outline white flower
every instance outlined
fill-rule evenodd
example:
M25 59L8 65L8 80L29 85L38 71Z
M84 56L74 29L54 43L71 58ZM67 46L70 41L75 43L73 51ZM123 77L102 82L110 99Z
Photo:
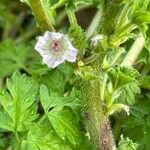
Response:
M77 49L74 48L69 40L67 36L62 33L59 33L46 31L44 35L45 36L39 36L38 40L35 46L35 48L40 54L43 58L43 63L47 64L49 68L54 68L65 61L66 60L70 62L75 62L76 60L77 53Z
M92 43L92 44L94 47L97 46L98 42L103 39L103 35L97 35L91 39Z

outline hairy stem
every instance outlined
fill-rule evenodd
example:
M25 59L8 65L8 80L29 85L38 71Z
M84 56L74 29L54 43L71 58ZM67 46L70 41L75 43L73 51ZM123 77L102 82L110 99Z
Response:
M133 44L131 48L126 56L123 61L121 65L121 66L130 67L132 66L138 57L142 50L145 44L145 40L142 34L139 34L139 35Z
M68 18L71 26L72 25L77 25L77 20L75 14L75 12L70 10L67 10Z
M65 9L61 11L60 12L58 16L57 15L56 21L57 23L55 24L59 25L61 24L61 23L67 15L67 13ZM90 5L86 5L88 6L82 5L78 7L79 12L80 11L87 8L91 8L94 6Z
M28 0L29 3L31 8L36 20L37 20L37 22L42 32L44 32L48 30L49 31L54 31L54 29L48 16L48 15L47 11L46 11L44 6L42 0Z
M103 103L101 100L100 95L100 84L98 80L93 81L87 82L86 82L84 86L83 87L83 92L85 103L85 114L87 129L94 144L96 150L113 150L114 144L113 140L113 136L111 130L110 124L107 117L104 116Z

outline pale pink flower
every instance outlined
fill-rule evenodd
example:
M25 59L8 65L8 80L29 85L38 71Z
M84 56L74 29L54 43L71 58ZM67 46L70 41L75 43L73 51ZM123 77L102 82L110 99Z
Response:
M39 36L38 39L37 44L36 42L35 48L40 54L43 58L43 63L47 64L49 68L54 68L65 61L65 60L70 62L74 62L76 61L77 53L77 49L73 47L73 46L69 40L67 36L62 33L52 32L46 31L44 35L45 36Z

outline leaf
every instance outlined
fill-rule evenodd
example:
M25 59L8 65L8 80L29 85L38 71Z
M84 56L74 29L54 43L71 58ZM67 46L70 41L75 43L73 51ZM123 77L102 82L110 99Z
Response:
M49 112L48 117L53 127L58 135L64 140L67 138L72 144L77 145L81 143L82 141L82 135L80 131L78 122L77 122L75 114L67 107L66 106L63 110L53 111Z
M41 83L47 85L52 91L60 93L64 93L65 85L66 83L65 76L62 72L57 69L58 70L51 70L42 76L41 75L40 81Z
M120 1L110 3L108 0L105 4L105 10L103 16L101 20L102 20L99 28L99 33L101 33L101 34L110 36L111 35L115 32L115 28L117 24L118 18L119 15L122 10L123 6L122 8L122 5L120 5Z
M68 106L74 110L78 105L79 107L79 94L77 90L76 89L72 89L71 93L65 98L66 97L62 96L55 92L51 91L49 93L49 91L45 85L41 85L40 90L40 97L41 103L46 113L47 111L48 113L51 108L62 109L64 106Z
M114 90L115 88L115 90L120 88L127 84L137 82L136 78L140 75L139 74L138 71L134 69L122 67L114 67L116 68L112 68L108 73L108 75L111 81L113 88Z
M37 85L24 74L25 75L21 75L18 71L14 73L11 78L7 80L7 84L8 92L6 91L0 93L0 101L3 108L7 114L6 116L8 121L6 123L7 126L10 126L9 123L10 117L11 119L11 125L13 127L13 131L16 132L16 131L20 131L20 132L28 130L31 126L33 122L37 117L35 103L37 92Z
M133 141L128 138L124 138L122 134L121 136L121 141L120 139L118 146L119 144L119 146L118 150L137 150L138 146L138 144L134 143L133 142Z
M150 101L141 99L137 104L131 107L131 115L124 120L124 124L123 127L124 131L124 135L128 136L130 138L134 141L136 141L139 145L138 150L149 150L150 148L150 142L149 144L150 138Z
M31 49L31 47L21 43L17 44L14 40L10 39L7 39L7 40L1 43L0 46L0 77L2 77L2 78L10 75L17 69L22 69L26 70L26 67L31 67L34 63L39 61L37 56L35 52L34 54L34 50Z
M50 109L57 106L63 106L65 98L60 96L59 94L51 91L49 94L49 91L45 85L41 85L40 90L40 97L41 103L45 111L45 112L49 112Z
M107 70L111 67L115 65L119 65L122 61L123 59L123 55L125 51L123 48L118 48L120 49L115 49L111 51L107 52L107 53L104 58L103 60L102 67L103 69Z
M119 102L127 104L132 105L136 103L136 95L141 93L140 87L135 83L131 83L126 85L121 89L121 94L120 95L117 99L116 101Z
M119 103L115 104L111 104L113 105L109 107L106 113L107 115L106 116L112 115L112 114L117 112L121 110L122 110L126 111L127 115L129 115L129 107L127 105Z
M13 128L12 124L13 120L11 118L6 112L0 111L0 128L4 130L2 131L13 131Z
M146 12L137 12L134 14L133 21L138 24L146 23L150 23L150 13Z
M72 144L79 144L81 139L81 135L82 135L79 130L78 120L78 116L75 114L79 114L76 111L76 109L79 105L78 92L74 88L71 92L67 97L61 96L57 93L50 91L50 93L45 85L41 85L40 90L40 97L41 103L44 109L46 116L49 118L50 122L57 133L63 140L67 138L69 139Z
M58 135L57 137L57 134L50 128L48 123L44 122L43 124L37 124L32 127L29 132L27 138L27 140L24 140L22 143L22 145L21 150L61 150L59 149L64 150L72 150L71 146L63 141L63 139L62 141Z

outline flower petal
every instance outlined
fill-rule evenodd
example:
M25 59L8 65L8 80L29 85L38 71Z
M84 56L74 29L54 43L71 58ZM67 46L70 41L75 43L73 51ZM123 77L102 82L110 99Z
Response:
M77 52L77 48L76 50L73 46L71 50L70 48L66 53L66 60L70 62L75 62L76 60Z
M51 39L52 33L53 32L46 31L43 37L46 39Z
M49 43L51 43L45 39L46 38L40 37L39 36L38 41L35 46L35 48L41 55L45 55L49 53L50 48L49 44L50 45Z
M63 57L59 56L47 56L43 57L43 62L49 66L47 67L53 68L57 67L59 64L63 63L65 59Z

